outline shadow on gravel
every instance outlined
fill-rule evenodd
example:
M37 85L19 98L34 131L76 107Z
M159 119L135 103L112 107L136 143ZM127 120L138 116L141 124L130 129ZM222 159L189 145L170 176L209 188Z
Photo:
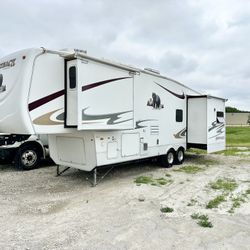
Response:
M129 177L132 179L140 175L146 175L155 171L162 168L161 164L154 158L132 162L123 163L101 167L98 168L97 175L98 180L102 179L101 183L105 182L114 181L122 181L125 177ZM61 175L57 177L63 179L67 182L82 182L83 185L92 185L88 182L93 182L93 172L88 172L79 170L77 169L71 168L65 172ZM200 155L188 153L186 157L185 163L189 164L206 165L212 165L216 163L216 159L211 158L210 156L204 155ZM56 175L56 166L51 159L45 159L47 160L42 160L38 168L28 171L23 171L32 174L33 171L39 171L40 174L43 174L43 169L55 167L52 174L54 179ZM8 163L0 162L0 172L21 172L21 170L15 168L14 163ZM60 167L60 172L65 168ZM105 174L105 178L101 179ZM106 175L106 174L109 170L109 173ZM175 166L172 167L175 168Z
M101 167L98 168L97 173L97 177L99 181L108 171L110 171L105 177L105 178L101 180L101 183L106 182L108 182L114 180L119 181L119 179L121 180L125 177L129 177L133 178L139 175L148 173L153 171L159 168L161 168L160 164L154 159L148 159L146 160L126 163L107 166ZM82 179L82 181L86 180L88 182L87 180L92 181L93 179L93 170L92 172L88 172L76 169L71 168L58 177L59 178L64 178L69 180L69 181ZM61 166L60 171L64 170Z
M191 164L202 165L208 165L206 166L221 164L221 162L213 156L211 155L201 154L197 154L187 153L185 163Z
M12 162L10 161L5 160L4 162L4 160L0 160L0 173L1 171L10 172L20 171L24 171L26 170L21 170L15 167L15 165L13 161ZM52 159L42 159L38 167L32 170L28 170L28 171L32 171L34 170L43 168L48 167L55 166L55 164Z

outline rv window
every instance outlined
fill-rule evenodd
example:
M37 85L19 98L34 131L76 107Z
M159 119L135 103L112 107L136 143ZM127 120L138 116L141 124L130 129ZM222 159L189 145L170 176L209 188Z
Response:
M217 117L220 117L224 118L224 112L218 111L217 113Z
M224 123L225 122L224 117L224 112L218 111L217 114L217 123Z
M182 122L183 120L183 110L179 109L177 109L176 112L176 122Z
M69 68L69 85L70 89L72 89L76 88L76 68L77 67L73 66Z

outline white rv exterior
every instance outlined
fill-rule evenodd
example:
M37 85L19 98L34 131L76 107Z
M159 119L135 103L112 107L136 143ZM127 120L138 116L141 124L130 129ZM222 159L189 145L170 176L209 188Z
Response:
M6 57L0 60L0 131L7 133L49 134L50 156L57 164L90 171L99 166L157 156L161 156L172 165L174 157L180 164L182 160L182 153L189 146L204 148L211 152L225 149L225 124L224 120L225 106L225 99L216 98L209 96L202 96L197 92L178 82L163 76L151 70L143 70L105 60L92 57L82 52L70 51L52 51L41 48L24 50Z

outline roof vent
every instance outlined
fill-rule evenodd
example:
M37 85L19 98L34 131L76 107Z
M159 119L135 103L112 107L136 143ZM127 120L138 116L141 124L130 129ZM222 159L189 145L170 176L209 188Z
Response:
M155 74L160 74L160 72L161 71L150 68L144 68L145 71L147 71L151 72Z

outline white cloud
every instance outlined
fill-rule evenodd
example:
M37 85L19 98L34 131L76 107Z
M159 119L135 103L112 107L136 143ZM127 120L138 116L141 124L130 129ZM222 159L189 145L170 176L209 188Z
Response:
M0 29L0 56L24 48L41 46L58 49L67 47L85 49L92 55L113 59L140 67L149 67L158 69L163 73L200 91L218 95L229 99L227 105L235 105L239 108L250 110L250 60L248 54L250 47L249 35L250 31L250 2L246 0L185 0L181 1L169 0L160 0L156 1L142 0L113 1L109 0L56 0L52 1L46 0L30 0L24 1L10 0L1 2Z

